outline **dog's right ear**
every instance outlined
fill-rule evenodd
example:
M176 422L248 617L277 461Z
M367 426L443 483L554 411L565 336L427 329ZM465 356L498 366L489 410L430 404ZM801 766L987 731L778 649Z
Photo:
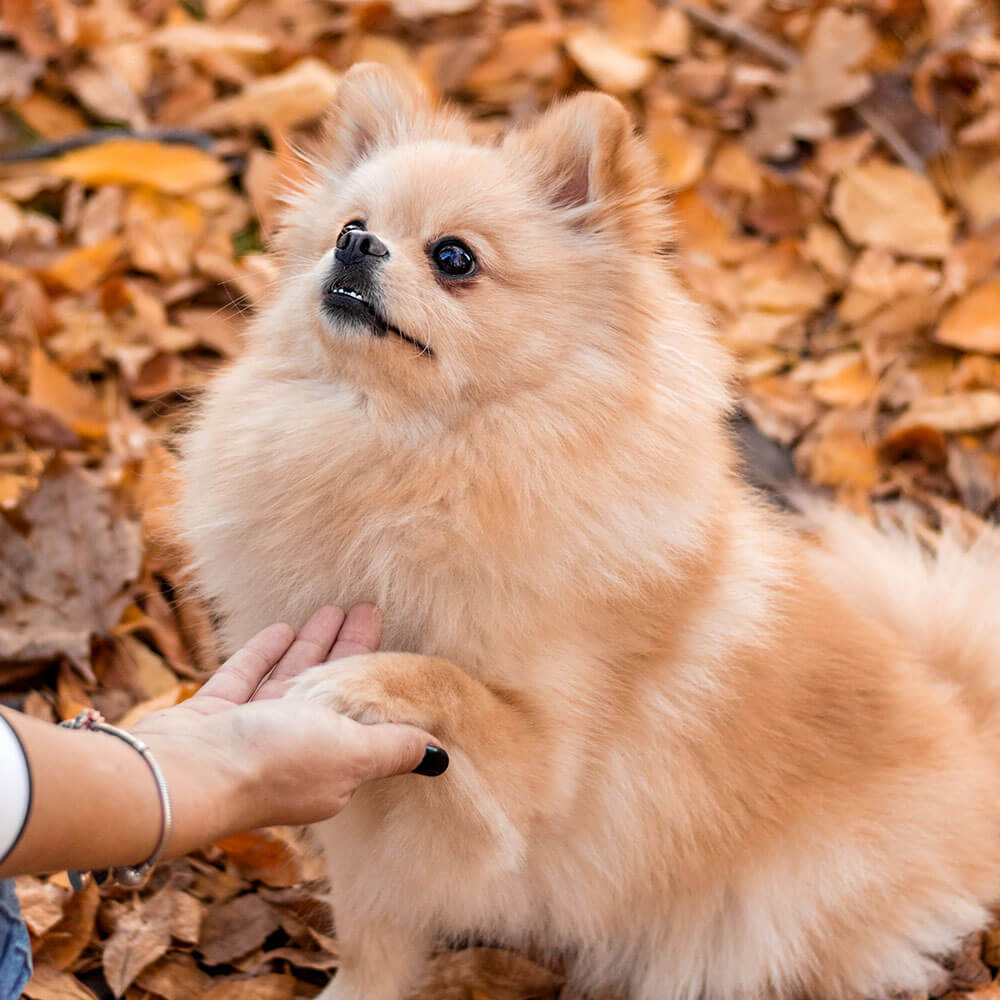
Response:
M458 119L434 106L429 96L417 80L407 78L378 63L359 63L350 68L341 81L334 106L325 122L325 157L336 172L349 170L376 152L411 140L423 138L465 138L465 130Z

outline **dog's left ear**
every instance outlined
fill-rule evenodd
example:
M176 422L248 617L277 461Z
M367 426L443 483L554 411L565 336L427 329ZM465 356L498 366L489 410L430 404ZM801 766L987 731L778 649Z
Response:
M545 200L581 229L627 228L631 239L643 238L656 250L666 241L668 224L657 179L655 161L643 142L636 136L628 113L619 101L602 93L585 92L552 107L535 125L508 134L503 145L515 163L528 170Z
M437 108L421 85L382 65L374 63L359 63L352 67L341 80L334 105L325 122L326 149L335 169L348 170L376 152L411 140L423 138L464 138L464 127L456 117Z

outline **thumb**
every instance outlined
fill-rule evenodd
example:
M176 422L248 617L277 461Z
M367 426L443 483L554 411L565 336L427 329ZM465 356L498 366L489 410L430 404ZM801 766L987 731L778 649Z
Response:
M430 776L440 775L447 769L449 761L447 754L427 732L409 725L386 723L363 726L365 736L362 752L364 759L363 770L365 774L365 780L369 780L414 772Z

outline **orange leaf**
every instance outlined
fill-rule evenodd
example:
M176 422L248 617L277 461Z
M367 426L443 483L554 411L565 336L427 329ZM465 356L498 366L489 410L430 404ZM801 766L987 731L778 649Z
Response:
M86 291L94 287L107 276L122 255L125 248L124 241L119 237L113 236L91 245L79 247L67 253L41 271L40 276L46 283L78 293Z
M70 152L49 164L50 173L91 186L106 184L146 185L166 194L187 194L224 181L228 174L226 166L213 156L192 146L127 139L116 139Z

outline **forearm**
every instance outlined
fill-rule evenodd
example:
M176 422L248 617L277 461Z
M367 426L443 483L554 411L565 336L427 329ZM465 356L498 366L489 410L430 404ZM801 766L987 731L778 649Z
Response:
M0 876L68 869L86 870L141 863L150 856L161 834L161 809L154 779L142 757L124 742L103 733L63 730L15 712L1 710L24 744L32 778L32 805L24 831L6 860L0 866ZM200 795L181 761L157 758L166 776L175 816L174 834L168 845L168 854L176 855L203 845L208 840L230 831L230 795L211 795L211 775L197 775L206 794Z

